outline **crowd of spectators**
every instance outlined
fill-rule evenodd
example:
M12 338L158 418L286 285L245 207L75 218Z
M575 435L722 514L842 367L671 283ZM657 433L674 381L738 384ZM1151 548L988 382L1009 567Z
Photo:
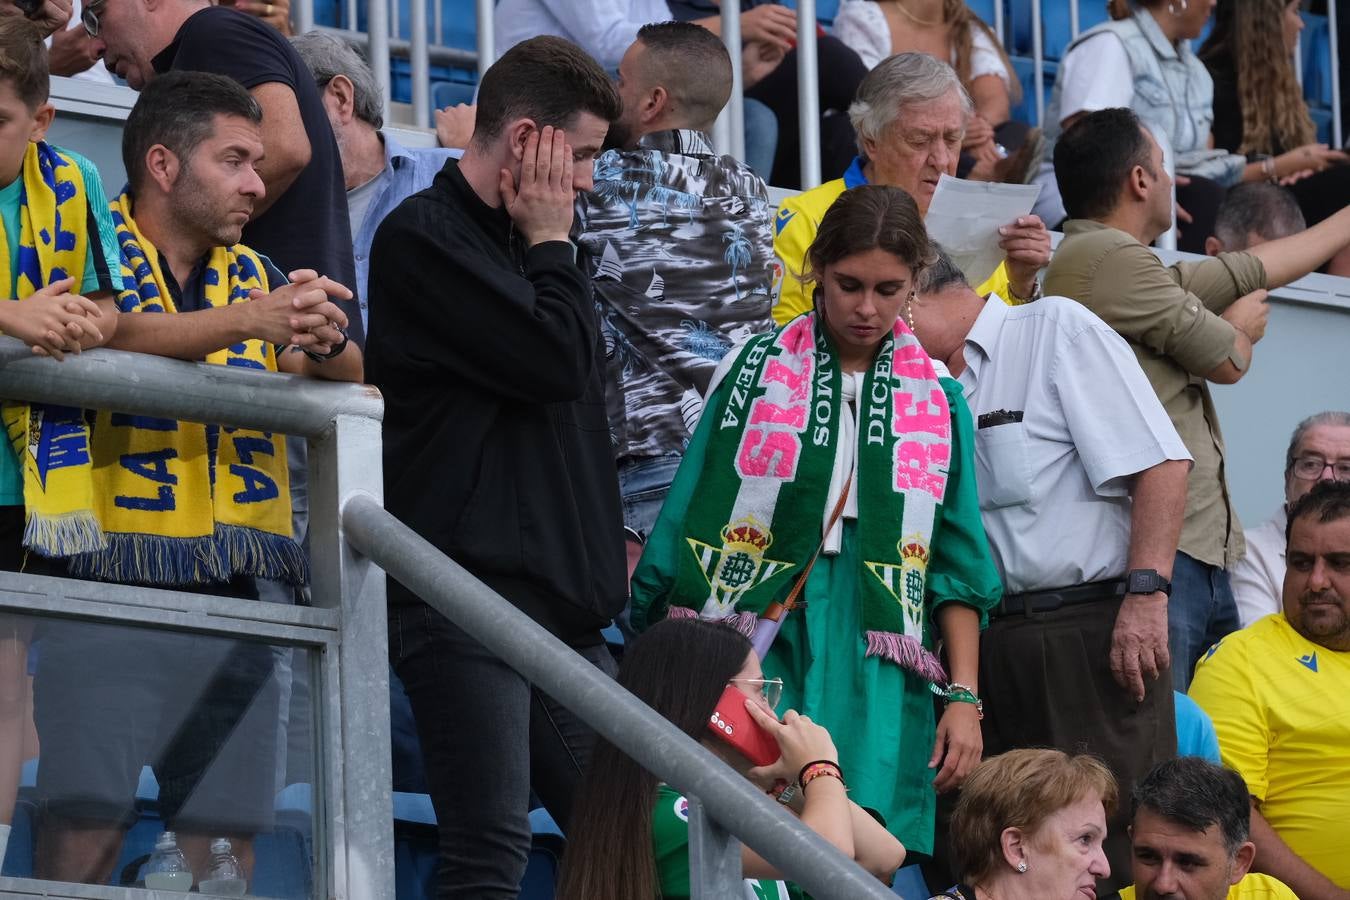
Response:
M1345 155L1312 141L1307 109L1289 98L1297 3L1228 0L1201 55L1191 53L1211 4L1138 0L1069 45L1042 135L1008 120L1018 81L992 34L959 0L850 0L821 46L822 151L831 181L772 206L767 181L787 187L796 168L796 14L774 3L742 2L746 102L765 105L780 128L773 159L758 168L714 150L711 128L732 95L732 67L714 2L501 0L502 53L481 79L477 101L440 118L442 148L405 148L384 125L378 81L356 50L328 34L285 36L288 6L247 0L94 0L74 14L66 0L0 14L0 279L0 330L54 360L95 347L378 386L384 397L384 501L391 512L886 883L908 859L953 900L1116 896L1344 900L1350 893L1343 823L1350 817L1350 412L1312 410L1290 438L1279 514L1243 538L1226 472L1224 441L1209 386L1243 380L1271 321L1267 291L1350 258ZM289 653L218 637L189 646L151 631L0 615L0 861L19 781L29 667L40 756L37 877L106 884L133 812L141 765L155 771L161 813L197 874L221 834L251 872L255 837L270 828L292 676ZM565 898L688 897L688 803L392 578L387 586L392 702L415 726L414 759L438 819L438 897L515 898L528 858L532 794L571 839L559 889ZM0 452L0 569L114 584L294 603L308 583L304 444L270 433L6 401L2 412L13 451ZM49 70L71 53L99 60L140 94L122 132L127 187L110 201L88 159L50 144ZM995 224L1001 263L976 289L923 221L942 177L1043 182L1041 213ZM708 729L729 702L778 754L766 763ZM771 864L744 849L747 896L801 896ZM1150 247L1180 217L1184 243L1207 256L1166 266ZM620 667L601 631L614 621L629 641Z

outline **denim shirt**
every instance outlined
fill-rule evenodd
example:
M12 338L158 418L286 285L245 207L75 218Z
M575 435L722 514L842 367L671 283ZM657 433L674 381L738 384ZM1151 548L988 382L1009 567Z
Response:
M384 218L408 196L430 187L435 176L449 158L459 158L463 151L440 148L406 148L386 132L381 132L385 154L385 177L381 193L372 198L358 231L353 250L361 315L363 326L368 325L368 297L369 255L377 228Z
M1135 9L1130 18L1102 23L1081 35L1068 46L1066 55L1090 38L1105 32L1113 33L1121 40L1130 63L1134 87L1131 108L1155 135L1165 135L1175 156L1177 170L1184 174L1207 177L1227 187L1240 180L1245 161L1243 157L1207 149L1213 121L1213 81L1206 68L1185 40L1175 47L1166 37L1152 16L1145 9ZM1048 143L1046 154L1053 154L1053 144L1060 135L1062 83L1056 82L1044 127Z

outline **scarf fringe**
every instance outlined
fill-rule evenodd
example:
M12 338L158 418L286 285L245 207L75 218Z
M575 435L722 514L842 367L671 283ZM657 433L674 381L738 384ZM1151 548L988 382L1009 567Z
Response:
M51 516L30 513L26 521L23 544L44 556L51 557L64 557L69 555L98 552L106 546L106 537L95 514L86 510Z
M171 537L144 533L115 532L106 534L106 547L100 551L72 555L68 561L69 571L74 577L102 581L139 584L166 585L184 585L228 581L230 577L216 541L212 536L186 537Z
M141 533L107 533L104 549L69 555L69 572L75 577L113 582L177 586L227 582L237 573L301 586L308 583L309 573L303 550L290 538L243 526L217 525L213 536L171 537Z
M917 640L908 636L891 632L869 631L866 634L867 645L866 656L879 656L915 674L931 683L946 685L948 675L937 657Z
M723 617L718 621L735 629L748 638L753 637L759 620L757 614L750 612L736 612ZM668 618L677 619L692 619L699 618L698 612L692 608L680 606L670 606L668 613Z
M297 586L309 584L309 571L307 559L300 545L288 537L245 526L233 525L217 525L215 539L235 572L246 573L267 579L281 581Z

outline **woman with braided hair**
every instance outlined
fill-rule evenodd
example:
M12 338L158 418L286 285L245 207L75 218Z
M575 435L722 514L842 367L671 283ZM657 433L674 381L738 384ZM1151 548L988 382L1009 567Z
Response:
M961 0L844 0L834 20L835 35L858 54L869 70L886 57L903 52L923 52L952 65L976 107L964 137L958 176L976 180L1021 181L1036 162L1040 133L1011 118L1011 106L1020 100L1020 83L995 33Z
M1260 164L1267 179L1289 186L1309 226L1323 220L1350 202L1350 156L1316 141L1316 131L1294 71L1293 56L1303 26L1299 0L1225 0L1216 11L1214 29L1198 54L1214 80L1214 142ZM1350 275L1350 251L1342 251L1327 267L1331 274Z

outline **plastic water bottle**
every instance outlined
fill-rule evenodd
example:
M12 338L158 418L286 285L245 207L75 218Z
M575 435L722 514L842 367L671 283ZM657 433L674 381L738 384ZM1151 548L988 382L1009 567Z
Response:
M171 831L166 831L161 834L156 842L153 852L146 866L144 882L147 889L187 893L193 884L193 876L184 856L176 842L176 834Z
M198 886L201 893L229 896L244 896L246 883L240 864L232 852L230 841L225 838L215 838L210 845L211 857L208 873Z

